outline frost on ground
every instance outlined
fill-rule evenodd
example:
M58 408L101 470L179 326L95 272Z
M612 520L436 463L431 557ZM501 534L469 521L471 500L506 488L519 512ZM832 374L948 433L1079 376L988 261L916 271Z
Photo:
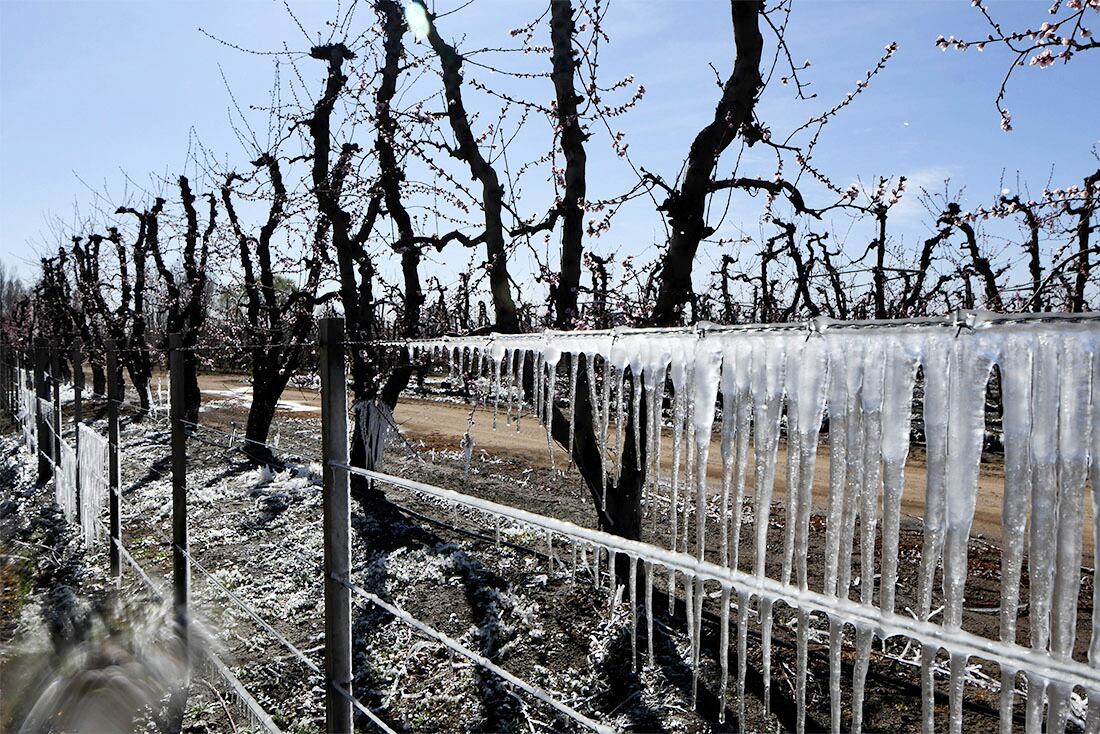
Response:
M625 588L610 596L604 559L547 544L544 536L424 498L387 489L387 500L378 492L364 492L353 517L353 576L356 584L401 608L593 719L620 729L647 731L713 731L737 728L733 675L725 692L729 714L721 724L719 588L706 587L697 696L693 697L692 643L686 632L682 598L668 615L664 579L657 579L652 667L647 664L647 624L631 615ZM250 468L231 441L211 431L199 431L189 443L189 518L194 622L251 693L285 731L322 731L325 704L321 678L232 599L230 591L316 666L323 665L323 628L321 504L316 420L290 416L275 431L292 449L286 469ZM577 728L553 710L372 606L357 604L354 611L355 693L395 729L422 731L557 731ZM393 441L386 470L583 524L594 523L586 492L575 477L480 452L466 456L456 436L452 444ZM163 591L169 590L171 515L167 425L155 417L123 424L123 543ZM751 610L745 634L746 677L744 702L746 727L794 729L797 613L777 604L771 656L770 714L765 714L757 610ZM874 647L864 698L864 726L876 730L915 731L920 729L920 649L900 641ZM807 730L829 727L828 622L814 614L808 620ZM999 673L973 662L964 713L967 731L996 731ZM194 732L233 730L227 716L239 716L230 697L215 693L202 680L191 688L187 722ZM53 489L32 487L30 457L5 438L3 456L20 499L16 514L48 511ZM988 623L995 626L1000 552L992 548L971 550L967 600L994 608ZM70 550L82 575L66 585L87 605L108 592L105 545L88 554ZM39 591L22 607L18 637L48 639ZM920 562L920 527L902 526L901 567ZM822 517L813 516L810 574L823 573L813 559L822 556ZM227 428L241 415L222 409L203 412L204 425ZM769 547L781 543L785 518L778 505L768 520ZM842 664L846 685L854 662L854 635L846 630ZM904 575L898 581L899 607L912 603L914 581ZM731 616L729 667L736 672L736 611ZM126 568L126 588L140 591L144 582ZM746 506L742 519L749 537L756 517ZM933 666L942 681L948 673L946 655ZM647 521L648 541L664 529ZM851 711L847 684L844 692L846 722ZM946 703L946 685L941 685L936 701ZM1092 594L1090 576L1081 594Z
M356 582L580 711L619 728L685 730L699 725L683 683L660 673L634 673L629 662L629 618L621 604L614 616L608 614L606 592L592 593L591 579L572 574L562 561L551 565L543 551L544 539L506 527L500 548L493 539L474 539L418 519L418 513L376 499L354 515L353 577ZM203 439L199 433L189 444L188 490L194 624L280 727L293 732L323 730L324 697L320 678L231 599L227 589L319 667L323 659L322 535L319 466L304 458L283 471L250 468L233 448ZM442 731L570 730L576 726L542 703L516 693L495 677L370 605L356 607L354 614L356 694L396 729ZM0 445L11 481L14 522L25 523L28 512L50 513L72 571L61 593L46 588L30 592L9 635L13 650L45 645L51 636L41 598L62 593L82 608L101 610L122 600L146 599L141 619L159 619L165 628L171 623L138 574L124 564L124 594L116 594L107 576L107 548L104 540L85 554L78 529L61 521L51 485L34 488L32 457L11 437ZM169 592L171 513L167 426L154 417L139 423L124 421L122 436L122 543L161 593ZM188 731L232 731L228 716L240 716L230 701L201 678L192 685L187 716ZM420 510L447 517L439 508L418 505ZM281 430L294 432L292 419Z

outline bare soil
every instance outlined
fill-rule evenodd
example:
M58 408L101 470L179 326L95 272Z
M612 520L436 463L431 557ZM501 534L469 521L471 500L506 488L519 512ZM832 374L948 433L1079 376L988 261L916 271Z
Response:
M457 450L471 414L472 406L461 403L403 397L395 412L395 419L404 434L413 442L422 441L429 446ZM503 415L498 416L498 429L493 429L492 408L481 407L473 411L474 421L470 431L477 448L492 455L513 458L531 467L548 467L550 463L545 431L535 420L520 420L518 425L504 426ZM990 453L984 456L980 469L978 498L971 535L994 540L1001 536L1001 517L1004 494L1004 468L1002 456ZM905 488L902 499L902 512L912 518L923 518L925 491L927 478L925 452L919 447L914 447L908 458L905 473ZM828 444L826 440L819 447L813 488L815 507L824 508L828 498L828 470L830 455ZM242 376L213 374L200 377L200 387L210 399L221 399L224 392L243 387ZM320 410L319 392L289 385L282 400ZM722 457L718 435L711 442L707 471L713 487L721 487ZM1092 518L1095 508L1087 502L1083 554L1090 567L1094 545ZM662 465L665 477L671 470L671 431L666 429L663 436ZM786 477L784 471L778 471L775 488L780 497L786 494ZM556 465L560 467L567 464L566 452L554 443ZM786 446L780 443L778 466L785 467L787 458ZM305 417L312 414L302 412L297 414Z

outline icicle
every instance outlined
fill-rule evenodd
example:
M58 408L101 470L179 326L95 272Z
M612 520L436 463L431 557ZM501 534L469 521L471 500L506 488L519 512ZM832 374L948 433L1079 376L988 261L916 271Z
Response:
M533 376L534 382L532 398L536 421L541 425L545 422L543 409L544 405L544 378L543 378L545 359L544 351L539 351L535 353L535 358L533 370Z
M860 556L861 566L860 599L863 604L872 605L875 585L875 550L878 509L882 492L881 481L882 413L886 357L881 340L875 340L866 352L861 393L861 406L863 418L863 480L861 503L859 512L861 536L860 541Z
M645 561L645 612L647 623L647 643L648 663L651 668L655 667L655 662L653 632L654 627L653 612L653 592L654 570L652 561Z
M601 397L600 396L599 434L601 465L601 483L602 487L601 504L606 508L608 476L607 478L609 423L611 406L610 401L610 394L613 377L613 368L605 358L603 366L604 370Z
M1055 572L1052 613L1051 654L1058 660L1071 661L1076 636L1077 604L1080 593L1084 495L1088 474L1088 456L1090 432L1089 409L1090 356L1079 339L1065 339L1061 351L1061 386L1058 431L1058 497L1057 506ZM1050 702L1047 725L1048 732L1063 732L1065 727L1071 689L1059 684L1050 686Z
M737 368L731 352L727 352L723 359L721 381L722 404L721 447L723 471L720 500L720 564L726 566L730 565L729 533L730 493L732 482L735 455L734 444L737 398L734 385L734 375ZM724 717L724 705L719 714Z
M682 542L681 552L688 553L692 510L694 505L692 498L694 488L695 462L696 453L695 446L694 406L695 402L695 365L693 359L688 365L685 389L687 400L685 407L685 470L682 483L683 491Z
M593 564L592 571L594 579L594 585L596 589L601 588L602 580L600 572L601 548L597 546L593 546Z
M609 601L610 615L612 619L614 618L616 595L618 589L616 569L617 552L613 549L608 549L608 575Z
M682 451L682 436L685 417L686 401L685 388L686 368L682 357L672 361L670 374L674 392L673 409L673 448L670 491L669 523L670 535L669 548L673 551L677 550L678 530L678 504L680 477L680 467ZM670 615L673 611L676 588L676 569L669 569L669 579L668 590Z
M754 345L753 376L751 388L756 418L754 441L756 469L754 506L756 538L754 560L754 573L762 579L765 575L767 536L776 469L780 415L783 402L783 390L786 361L785 341L779 339L768 339ZM761 597L759 601L760 622L762 627L761 644L763 659L765 714L770 714L770 680L772 617L772 599Z
M650 464L647 474L652 494L658 494L660 489L661 457L663 443L663 408L666 390L665 379L667 372L667 362L662 362L655 370L647 373L653 384L647 386L647 403L649 426L649 449L648 456ZM657 529L659 514L655 510L652 514L655 533ZM673 602L670 598L670 611Z
M743 731L747 731L745 719L745 683L747 671L747 631L751 597L747 591L739 591L738 596L738 617L737 630L738 642L737 653L738 663L737 682L735 693L737 704L739 728Z
M700 561L705 559L705 534L707 511L707 468L714 418L714 408L718 393L722 355L717 350L700 346L696 350L696 359L693 375L694 388L692 404L693 436L695 441L694 450L696 454L696 556Z
M935 571L942 551L946 494L946 468L948 444L948 370L950 341L938 336L929 339L924 370L923 412L927 459L927 484L925 494L924 532L918 583L918 619L927 621L931 608L932 587ZM934 646L926 646L922 649L921 668L922 694L922 733L929 734L934 731L934 696L935 690L932 666L939 649Z
M691 580L685 573L684 582L685 604L685 616L687 633L690 644L689 660L694 660L694 654L695 629L694 624L694 587Z
M547 371L546 390L546 400L543 411L548 449L552 470L556 470L556 462L552 436L552 429L554 410L554 401L557 371L557 367L561 353L555 346L548 346L543 356L545 361Z
M692 695L693 702L697 707L697 697L698 681L700 672L702 629L702 615L705 598L705 583L703 579L697 577L694 581L694 608L689 608L688 613L694 615L694 633L693 672Z
M951 652L949 656L949 730L951 734L961 734L963 721L962 716L962 706L966 671L967 655Z
M842 713L841 700L841 657L843 638L843 621L829 615L829 674L830 708L831 730L832 734L840 734Z
M754 442L756 468L755 477L755 502L754 507L756 536L754 560L754 573L760 577L765 577L766 544L776 466L780 415L783 401L783 377L786 364L786 355L783 341L776 339L768 339L762 343L754 344L753 377L751 388L756 419Z
M1057 473L1056 452L1059 399L1057 380L1061 344L1046 337L1040 337L1034 368L1033 396L1034 414L1030 443L1033 478L1029 552L1030 605L1029 610L1031 647L1040 652L1047 651L1050 641L1050 617L1055 567L1055 537L1057 517ZM1046 683L1039 675L1029 673L1026 716L1028 732L1041 730Z
M984 435L985 392L991 361L979 348L981 344L966 344L969 340L959 339L955 341L951 377L948 452L947 463L948 485L951 489L947 496L945 517L947 528L945 540L943 579L945 603L944 622L949 629L961 628L963 592L967 571L967 548L977 497L979 468Z
M868 672L873 632L870 628L856 627L856 660L853 672L853 687L852 722L851 731L855 734L859 734L862 730L863 707L866 677Z
M1002 511L1002 564L1000 638L1003 643L1015 644L1027 510L1031 497L1031 471L1028 445L1031 431L1031 396L1033 359L1035 347L1034 337L1013 337L1006 342L1000 370L1003 411L1002 424L1004 449L1005 481ZM1011 734L1016 671L1004 666L1001 671L1001 685L999 715L1001 734Z
M738 348L734 350L734 359L742 364L736 367L734 378L734 388L737 408L735 431L734 492L730 538L731 542L729 567L736 569L739 565L740 539L747 472L750 461L749 444L753 407L749 383L752 367L753 354L751 350Z
M570 366L569 407L570 411L568 449L569 458L567 467L575 465L573 455L574 439L576 415L576 396L578 377L578 361L580 357L580 352L573 352L570 356Z
M658 493L660 488L660 463L662 442L662 417L668 361L668 355L663 353L652 358L643 369L643 377L646 405L647 445L646 455L648 464L646 470L646 481L652 495ZM658 514L655 510L653 514L655 532L658 521Z
M909 453L912 397L918 361L908 351L902 340L894 339L887 343L887 359L882 414L883 502L880 606L887 614L895 610L901 505L904 486L904 466Z
M79 510L77 506L76 483L78 471L77 458L72 446L62 437L58 442L60 453L57 469L54 479L55 489L55 499L62 510L66 521L72 523L78 519Z
M641 471L641 462L643 453L640 449L641 443L640 433L641 427L641 412L640 408L643 389L640 369L635 369L632 365L631 380L632 387L631 392L632 411L634 431L635 461L635 465L636 471ZM647 480L646 487L650 484ZM646 499L648 504L648 496Z
M631 627L631 645L632 649L631 666L632 671L637 671L637 629L638 623L637 576L637 568L638 558L632 554L629 558L629 585L630 605Z
M828 353L824 340L815 339L804 347L798 370L796 424L798 453L797 486L789 489L795 498L793 516L787 519L793 526L793 550L797 582L801 590L808 590L809 524L812 506L812 492L816 466L817 446L824 406L825 388L829 370ZM798 613L796 643L796 666L797 728L799 734L805 730L805 699L808 651L808 629L810 618L808 612L800 606Z
M862 451L864 444L864 427L861 396L864 364L864 344L858 344L851 347L847 367L847 393L848 410L847 419L845 486L838 560L837 597L848 598L851 582L853 546L856 521L859 512L864 478L864 467Z
M950 377L947 471L949 491L945 507L946 532L943 557L944 625L948 631L960 630L962 622L963 594L967 570L968 541L977 499L978 477L984 434L985 389L992 362L981 348L983 344L976 338L958 338L954 341ZM952 653L951 662L952 671L950 729L957 734L962 729L961 710L962 685L965 657ZM960 671L956 682L955 669Z
M764 692L763 690L764 713L765 717L770 716L771 663L771 642L774 618L773 613L774 599L760 597L758 601L759 609L759 618L761 626L762 674Z
M616 392L616 403L615 460L613 465L615 469L616 481L620 478L623 465L623 457L625 445L626 424L626 370L621 368L617 372L618 378Z
M526 364L527 350L518 350L518 365L514 375L514 385L516 404L516 414L515 419L516 431L520 431L520 425L524 407L523 378Z
M730 588L724 584L721 588L720 607L720 638L719 659L720 671L719 704L719 722L725 724L728 687L728 658L729 636Z
M500 386L502 361L496 358L494 353L492 372L493 370L492 379L491 390L494 399L493 414L493 421L492 425L494 431L497 427L500 398Z
M570 568L570 584L575 584L576 578L576 573L578 562L578 547L576 542L571 542L572 558L572 562Z
M825 565L823 593L835 596L839 595L838 582L838 567L842 517L845 497L847 456L847 428L849 405L847 390L847 381L848 364L846 358L846 343L838 340L830 345L830 356L834 366L830 373L828 406L830 457L829 497L827 507ZM834 673L830 655L830 678Z
M97 521L109 487L109 444L107 440L85 424L78 425L80 448L78 467L81 488L79 513L81 527L86 548L91 548L98 538L100 525Z
M501 388L504 392L505 408L505 425L511 426L513 419L513 406L515 394L515 360L517 359L519 350L513 349L508 349L505 354L501 376Z
M789 584L793 565L797 504L796 500L799 475L800 438L798 421L800 392L799 387L800 370L791 369L787 375L787 407L786 411L787 423L786 441L787 459L784 532L783 547L784 551L781 574L781 579L784 584Z
M1100 667L1100 587L1095 582L1095 569L1100 569L1100 426L1096 425L1100 422L1100 340L1093 339L1093 382L1090 415L1091 437L1091 476L1090 480L1093 517L1093 555L1094 580L1093 597L1092 632L1088 654L1089 665L1094 668ZM1088 704L1086 730L1092 734L1100 731L1100 691L1088 691Z
M796 686L796 734L804 734L805 730L808 645L809 614L805 609L799 608L797 612L797 623L796 640L797 656L796 665L797 669Z

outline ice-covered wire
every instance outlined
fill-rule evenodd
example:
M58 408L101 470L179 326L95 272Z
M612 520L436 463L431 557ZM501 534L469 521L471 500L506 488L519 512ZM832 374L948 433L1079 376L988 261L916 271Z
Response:
M222 660L212 650L204 650L206 656L217 672L230 686L235 694L244 704L249 711L265 729L273 734L280 734L280 730L271 717L248 691ZM142 567L132 556L119 539L111 538L111 542L117 547L121 558L126 561L139 576L148 588L163 601L167 599L166 595L154 584L151 578ZM102 527L102 523L97 520L98 524Z
M401 608L387 602L376 595L363 589L347 579L336 577L333 578L356 595L387 612L404 623L415 628L423 634L434 639L449 649L497 675L513 686L522 690L557 710L564 715L601 734L611 734L614 729L591 719L568 705L560 701L544 689L525 682L485 657L416 618Z
M111 537L106 527L102 521L96 518L95 523L99 526L100 530L110 537L110 541L117 549L121 558L126 561L141 578L149 588L152 591L162 600L166 598L164 593L158 589L149 576L136 560L132 556L119 538Z
M279 642L313 672L319 675L323 675L321 669L298 648L258 615L253 609L231 590L219 581L186 550L177 545L174 545L203 575L220 589L239 607L244 611L266 631Z
M335 682L330 683L334 690L351 703L355 709L365 716L381 730L387 734L395 734L397 733L372 711L356 699L351 693Z
M239 700L243 702L251 715L271 734L282 734L280 730L271 717L247 690L237 677L219 657L210 650L205 650L207 658L218 674L230 687Z
M974 310L961 310L941 317L900 319L838 320L823 316L808 321L768 324L718 324L703 322L687 326L665 327L619 327L612 329L573 331L556 331L552 330L514 334L493 333L474 336L465 335L367 342L345 342L345 345L364 345L390 347L452 345L457 347L488 343L502 338L510 342L537 341L552 335L566 335L570 338L603 338L632 335L642 336L743 333L818 332L825 330L852 330L894 328L944 327L951 329L974 329L1011 324L1040 323L1074 323L1100 320L1100 312L1060 313L1025 313L1003 314Z
M657 564L695 579L714 582L763 599L778 600L808 612L821 612L859 628L879 630L879 637L904 636L932 649L946 648L953 652L994 662L1003 669L1030 670L1049 680L1070 686L1081 686L1089 690L1100 690L1100 669L1084 666L1071 659L1061 659L1047 652L992 640L964 630L950 630L936 624L907 617L872 606L806 589L764 576L714 564L685 553L666 549L487 500L400 477L358 468L338 462L330 462L330 466L386 484L437 498L595 546Z

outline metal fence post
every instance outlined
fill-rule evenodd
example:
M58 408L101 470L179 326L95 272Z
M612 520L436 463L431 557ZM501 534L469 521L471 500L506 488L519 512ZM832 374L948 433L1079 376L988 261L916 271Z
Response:
M188 527L187 522L186 442L187 438L183 420L185 413L184 353L182 349L182 337L178 334L169 334L170 426L172 483L173 561L173 585L177 627L185 652L189 650L188 635L190 580Z
M44 448L44 444L48 438L49 425L42 414L39 405L36 401L35 408L37 439L36 447L38 463L37 481L39 485L45 484L52 476L52 467ZM43 400L49 400L49 391L45 379L48 361L48 353L46 343L43 338L34 338L35 359L34 378L35 396Z
M61 356L56 339L51 339L49 344L51 359L50 363L52 399L54 408L53 413L53 431L54 435L53 450L54 467L60 470L61 458L62 423L60 391Z
M80 518L81 497L80 458L80 426L83 422L82 407L82 395L84 384L82 342L77 336L72 351L72 359L73 371L72 375L73 391L73 440L74 452L77 468L75 475L74 493L78 519Z
M324 541L326 721L329 734L345 734L352 731L353 719L352 703L338 690L337 686L350 693L352 688L351 612L350 590L343 584L350 578L350 503L349 478L346 470L335 468L332 464L346 464L348 459L347 404L345 367L344 323L342 318L324 318L319 324L320 369L322 417L323 523Z
M9 367L8 361L9 353L6 343L0 341L0 380L3 384L3 391L0 399L1 407L10 412L10 406Z
M109 470L109 504L110 568L112 577L119 579L121 575L120 553L121 533L120 502L120 467L119 454L120 448L119 407L123 394L117 357L116 344L115 339L106 339L105 344L107 380L108 442Z

